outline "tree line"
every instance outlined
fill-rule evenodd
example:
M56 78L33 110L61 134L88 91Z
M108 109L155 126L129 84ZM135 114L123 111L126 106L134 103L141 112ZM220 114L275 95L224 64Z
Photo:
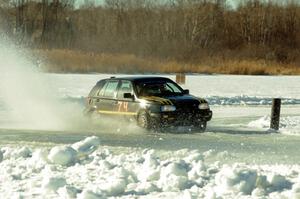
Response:
M16 36L23 45L34 48L49 49L72 49L95 53L119 53L134 54L138 56L155 57L192 62L198 62L204 57L212 57L216 55L225 59L232 57L273 60L280 62L290 62L296 60L299 54L300 40L300 6L292 1L280 5L272 1L263 2L258 0L245 0L235 8L230 8L225 0L170 0L166 2L156 3L150 0L105 0L101 5L92 0L85 0L85 3L78 8L73 0L43 0L39 1L25 0L0 0L0 22L10 35Z

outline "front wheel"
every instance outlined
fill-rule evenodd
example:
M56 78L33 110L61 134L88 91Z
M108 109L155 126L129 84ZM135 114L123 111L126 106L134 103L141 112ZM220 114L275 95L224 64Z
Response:
M205 132L207 126L207 122L206 121L204 122L205 121L201 122L195 126L197 131L199 131L201 133Z

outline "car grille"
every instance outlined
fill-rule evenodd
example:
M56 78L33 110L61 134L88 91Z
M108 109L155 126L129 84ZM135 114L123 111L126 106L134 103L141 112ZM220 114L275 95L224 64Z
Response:
M178 112L187 113L192 113L198 110L198 106L197 104L185 103L179 103L181 104L176 104L176 108Z

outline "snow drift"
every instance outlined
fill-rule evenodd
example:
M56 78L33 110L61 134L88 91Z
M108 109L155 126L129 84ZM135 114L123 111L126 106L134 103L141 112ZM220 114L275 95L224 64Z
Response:
M280 122L279 127L280 128L279 132L284 134L293 135L299 135L300 137L300 116L285 116L280 118ZM253 121L251 121L248 125L248 127L253 128L268 130L270 126L270 116L265 116Z
M23 148L1 147L0 152L0 198L7 198L13 197L20 198L39 198L45 195L49 198L116 198L221 198L300 198L300 165L252 165L236 163L232 165L206 161L207 156L218 155L210 151L203 153L197 151L183 150L173 152L171 156L162 156L154 150L130 150L124 153L116 153L100 145L99 137L89 137L72 145L55 146L51 148L32 148L24 146Z

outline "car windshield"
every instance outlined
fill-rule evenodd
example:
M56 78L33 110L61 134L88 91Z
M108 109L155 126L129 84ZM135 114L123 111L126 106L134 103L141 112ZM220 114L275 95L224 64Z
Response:
M158 82L154 81L151 82L142 82L137 84L137 91L139 96L166 96L183 95L183 90L176 84L172 82L164 81L160 81Z

